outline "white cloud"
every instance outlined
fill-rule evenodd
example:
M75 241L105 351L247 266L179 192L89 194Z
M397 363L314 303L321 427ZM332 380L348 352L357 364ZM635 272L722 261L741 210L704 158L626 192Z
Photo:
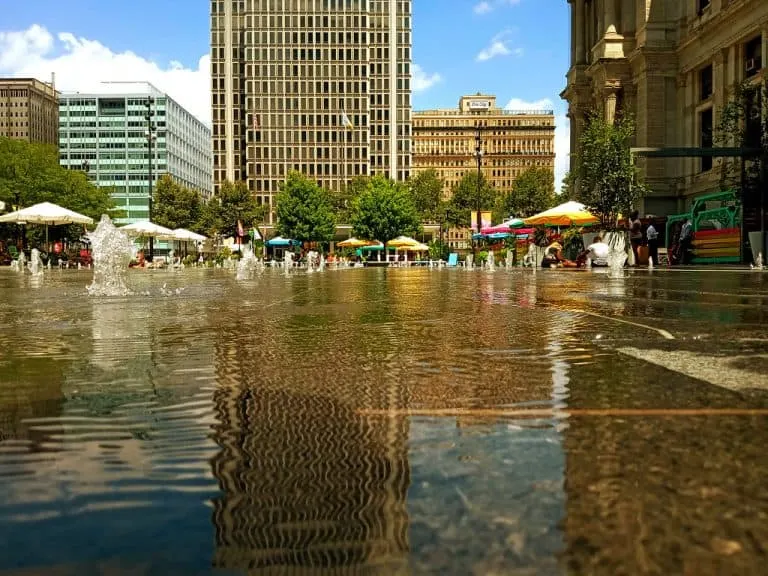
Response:
M523 55L523 48L511 49L508 44L509 38L513 33L513 29L506 29L493 37L488 46L481 50L476 57L476 61L481 62L487 61L498 56L506 56L512 54L519 57Z
M493 6L488 1L484 0L474 6L473 10L475 14L479 14L480 15L485 14L493 10Z
M570 155L570 125L569 120L564 110L555 106L551 99L546 98L531 102L522 100L517 98L512 98L504 108L508 110L526 111L539 110L554 110L556 127L555 134L555 187L557 191L561 190L563 178L569 169Z
M476 59L479 62L487 61L497 56L503 56L508 55L511 53L510 49L506 46L505 42L500 40L492 41L490 45L479 52Z
M486 14L500 7L507 6L513 6L519 4L521 0L481 0L480 2L474 5L473 10L475 14L481 15Z
M56 38L46 29L38 25L34 25L25 30L0 32L0 75L29 76L48 81L52 72L56 74L56 88L62 91L101 92L115 91L120 89L119 85L103 85L104 81L147 81L168 94L201 120L209 124L211 119L210 96L210 58L207 54L200 57L195 68L188 68L176 61L163 65L144 58L130 51L117 53L97 41L81 38L67 32L60 33Z
M419 92L426 91L434 85L442 81L442 77L437 73L429 74L425 73L419 65L413 63L412 70L412 90L415 92Z

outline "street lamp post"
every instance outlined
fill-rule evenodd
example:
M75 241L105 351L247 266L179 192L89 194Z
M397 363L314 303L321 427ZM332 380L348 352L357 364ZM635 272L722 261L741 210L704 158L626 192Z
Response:
M148 146L148 215L149 221L152 221L153 201L153 168L152 164L153 152L153 141L155 137L155 128L152 119L152 105L154 102L154 98L150 96L145 103L146 107L146 112L145 117L147 121L147 129L146 133ZM149 261L153 261L154 249L154 237L149 237Z
M482 200L481 196L482 184L482 171L481 173L483 150L482 151L481 130L479 124L476 129L475 140L475 153L477 164L477 199L476 197L477 205L476 220L477 234L481 234L481 208ZM479 241L473 242L475 257L477 256L477 248Z

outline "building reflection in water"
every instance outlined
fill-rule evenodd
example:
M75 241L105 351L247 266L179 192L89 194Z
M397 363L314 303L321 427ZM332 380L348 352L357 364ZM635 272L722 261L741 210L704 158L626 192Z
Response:
M565 434L567 514L563 524L568 548L562 556L563 564L572 575L659 574L765 574L765 544L768 540L768 489L765 482L768 471L765 449L768 439L764 417L660 415L611 416L589 415L571 417ZM615 357L602 357L596 363L571 366L572 379L579 383L571 388L570 407L575 409L616 408L693 409L744 408L768 405L764 394L750 398L628 357L622 359L620 377L607 377L616 373Z
M360 409L397 409L405 407L404 388L389 363L402 352L396 339L386 337L386 323L366 333L340 331L333 322L349 313L340 307L318 314L305 289L314 278L297 278L289 289L297 296L288 313L278 307L258 309L232 323L215 345L218 387L214 397L218 422L213 435L221 450L211 463L222 493L214 503L213 521L216 533L215 568L250 570L315 568L355 572L362 568L389 574L401 568L407 560L408 548L406 498L410 477L407 448L408 428L407 418L361 415ZM386 300L360 309L351 306L357 322L382 322L393 315ZM349 301L360 301L353 293Z

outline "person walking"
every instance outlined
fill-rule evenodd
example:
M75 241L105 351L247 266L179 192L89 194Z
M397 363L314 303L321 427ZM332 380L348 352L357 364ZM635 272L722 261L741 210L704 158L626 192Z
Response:
M642 224L639 218L639 212L636 210L630 214L630 234L629 232L631 246L634 259L633 266L637 266L639 263L639 249L642 244L643 237Z
M690 218L687 218L683 226L680 235L680 260L682 264L687 264L690 262L690 258L693 235L692 226L692 222Z
M648 246L649 260L653 260L652 261L654 265L658 265L658 232L655 228L653 222L650 222L648 227L646 231L646 237L648 242Z

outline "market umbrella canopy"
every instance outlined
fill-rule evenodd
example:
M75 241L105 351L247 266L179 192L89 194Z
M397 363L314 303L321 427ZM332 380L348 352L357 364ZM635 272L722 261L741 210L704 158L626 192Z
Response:
M173 229L173 239L181 241L187 241L200 242L204 241L208 238L202 235L183 228Z
M274 247L279 247L296 246L301 245L299 241L291 239L287 239L280 236L271 239L266 242L267 246Z
M570 201L540 213L525 220L525 224L531 226L560 226L587 225L596 223L600 220L590 213L583 204L574 201Z
M171 229L161 226L149 221L141 221L121 227L120 230L121 230L130 236L139 237L148 237L164 239L174 239L174 233Z
M398 248L401 250L415 252L420 252L429 251L429 246L422 243L415 243L417 244L402 246Z
M337 243L337 247L348 248L357 248L371 245L376 243L369 242L371 241L361 240L353 237Z
M509 233L513 230L521 227L525 224L523 220L518 218L513 218L494 226L481 229L483 235L487 235L501 233Z
M418 241L412 238L404 236L400 236L392 240L387 243L387 246L392 247L405 247L414 246L420 244Z
M89 217L48 202L43 202L23 209L0 216L0 222L7 223L20 223L41 224L53 226L68 224L93 224L93 219Z

